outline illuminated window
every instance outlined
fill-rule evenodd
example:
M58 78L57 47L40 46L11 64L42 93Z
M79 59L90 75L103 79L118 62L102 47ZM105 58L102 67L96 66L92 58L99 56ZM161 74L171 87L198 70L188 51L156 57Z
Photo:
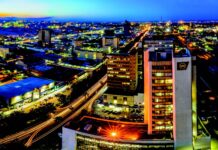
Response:
M166 96L172 96L172 93L165 93Z
M126 71L126 68L120 68L121 71Z
M109 74L108 73L108 77L113 77L115 75Z
M164 76L164 73L155 73L155 76L159 77Z
M160 92L159 93L155 93L155 96L163 96L165 94Z
M167 89L172 89L172 86L167 86Z
M155 98L155 102L159 102L160 100L157 98Z
M32 92L27 92L24 96L25 99L31 98L32 96Z
M117 104L117 100L114 100L114 104Z
M164 80L154 80L155 83L159 84L163 84L164 82Z
M22 101L22 96L17 96L13 98L12 97L11 104L12 105L13 105L17 103Z
M48 86L49 90L50 89L54 87L54 83L50 83Z
M156 105L153 107L157 108L160 108L160 105Z
M88 53L86 53L85 56L85 58L88 58Z
M96 59L97 57L96 53L93 54L93 59Z
M122 78L130 78L130 76L121 75L117 75L117 77Z
M161 121L158 121L155 123L160 125L164 123Z
M157 130L161 130L165 129L165 126L156 126L155 129Z
M122 85L130 85L130 83L128 82L122 82Z
M172 83L172 79L168 79L164 81L166 82L164 83L170 84L168 83Z

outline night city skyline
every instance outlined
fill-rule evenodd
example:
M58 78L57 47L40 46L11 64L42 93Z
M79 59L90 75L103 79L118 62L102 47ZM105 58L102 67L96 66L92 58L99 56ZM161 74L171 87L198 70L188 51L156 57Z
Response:
M28 0L0 0L1 9L0 12L0 16L5 17L5 16L26 17L63 17L77 20L88 21L121 21L125 20L140 21L169 21L188 20L186 21L195 20L218 20L218 11L216 11L218 6L218 2L215 0L200 1L196 0L188 1L190 0L165 0L161 1L153 0L138 0L133 2L130 0L107 0L103 1L99 0L94 0L91 2L87 0L79 1L61 0L63 1L43 0L30 1Z
M0 0L0 150L110 150L218 150L218 10L218 0L93 0Z

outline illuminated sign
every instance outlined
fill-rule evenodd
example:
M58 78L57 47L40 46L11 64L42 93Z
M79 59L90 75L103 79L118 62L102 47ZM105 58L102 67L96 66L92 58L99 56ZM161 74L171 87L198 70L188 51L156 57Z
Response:
M188 66L189 62L177 62L177 70L186 70Z

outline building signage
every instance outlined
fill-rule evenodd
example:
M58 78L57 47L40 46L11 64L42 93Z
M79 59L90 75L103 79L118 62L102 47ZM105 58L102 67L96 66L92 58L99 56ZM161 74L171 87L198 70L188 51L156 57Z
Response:
M177 70L186 70L188 66L189 62L177 62Z

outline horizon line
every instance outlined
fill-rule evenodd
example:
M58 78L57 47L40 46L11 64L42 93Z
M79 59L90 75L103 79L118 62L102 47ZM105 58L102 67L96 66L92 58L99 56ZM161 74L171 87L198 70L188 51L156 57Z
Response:
M188 22L208 21L213 22L218 22L218 19L209 20L207 19L199 19L195 20L191 19L176 19L170 20L171 19L154 20L141 20L141 21L139 20L131 21L128 19L119 19L116 21L112 21L112 19L107 19L102 21L101 19L94 19L95 20L93 21L93 19L82 18L75 18L68 16L37 16L29 15L31 16L25 15L16 16L14 15L8 15L2 16L1 12L0 14L0 18L10 18L27 19L41 19L45 18L49 19L50 17L50 19L54 18L52 19L63 20L73 20L71 21L75 20L80 21L78 20L90 22L120 22L127 20L131 22L174 22L172 23L181 21Z

